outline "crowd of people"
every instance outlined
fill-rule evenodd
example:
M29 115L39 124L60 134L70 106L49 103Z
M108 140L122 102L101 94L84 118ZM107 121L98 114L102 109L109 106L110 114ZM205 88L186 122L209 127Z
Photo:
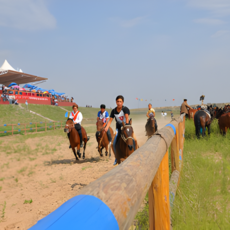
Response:
M52 105L54 105L58 106L58 102L73 102L74 98L73 97L69 98L68 96L62 95L56 95L47 91L44 92L40 90L27 90L23 88L12 86L8 87L4 85L2 85L2 89L0 93L0 96L3 101L11 101L9 102L13 104L15 103L15 99L10 95L14 95L14 92L12 91L17 91L17 95L19 95L19 90L22 94L24 93L28 93L32 94L28 96L37 96L50 97Z

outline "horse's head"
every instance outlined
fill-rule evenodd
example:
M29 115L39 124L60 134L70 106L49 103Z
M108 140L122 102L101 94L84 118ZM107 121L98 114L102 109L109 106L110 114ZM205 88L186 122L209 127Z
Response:
M127 144L130 151L132 150L133 147L134 149L134 143L133 134L134 132L132 126L132 120L131 118L128 124L126 124L123 122L122 121L121 133L121 137L126 144Z
M101 131L103 129L103 125L104 125L103 121L99 119L96 123L97 129L97 131Z
M150 115L148 119L147 118L147 122L145 126L146 131L146 135L149 136L153 135L155 132L155 120L153 115Z
M65 125L64 130L64 132L69 133L71 132L71 130L74 126L73 120L69 118L68 118Z

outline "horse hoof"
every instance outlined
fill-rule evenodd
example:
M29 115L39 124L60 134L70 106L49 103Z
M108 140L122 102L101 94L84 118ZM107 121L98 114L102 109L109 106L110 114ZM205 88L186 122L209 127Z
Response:
M81 153L77 153L77 154L79 157L80 159L81 157Z
M83 159L85 159L85 156L83 154Z
M108 152L105 152L105 156L108 156Z
M79 160L76 156L76 161L80 161Z

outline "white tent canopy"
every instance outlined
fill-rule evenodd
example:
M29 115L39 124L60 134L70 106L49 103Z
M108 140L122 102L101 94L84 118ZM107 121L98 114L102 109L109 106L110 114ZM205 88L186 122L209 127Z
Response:
M0 71L9 70L17 71L7 62L9 61L5 60L3 64L0 68Z
M38 77L38 76L25 73L20 69L19 70L15 70L8 62L6 59L3 64L0 68L0 84L7 85L8 85L13 82L17 83L18 85L21 84L36 82L39 82L47 80L47 78Z

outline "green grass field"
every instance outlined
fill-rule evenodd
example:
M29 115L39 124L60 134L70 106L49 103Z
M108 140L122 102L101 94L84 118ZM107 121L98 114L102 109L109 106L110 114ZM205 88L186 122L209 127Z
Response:
M230 155L229 151L230 147L230 133L225 137L219 134L219 130L217 120L215 120L211 126L211 135L198 140L195 135L195 129L193 121L186 121L186 126L184 150L183 161L183 166L181 174L180 183L174 203L172 215L173 230L195 230L206 229L210 230L223 229L229 229L230 223ZM148 214L148 196L145 197L146 205L142 211L137 214L136 220L141 227L140 229L149 229Z

